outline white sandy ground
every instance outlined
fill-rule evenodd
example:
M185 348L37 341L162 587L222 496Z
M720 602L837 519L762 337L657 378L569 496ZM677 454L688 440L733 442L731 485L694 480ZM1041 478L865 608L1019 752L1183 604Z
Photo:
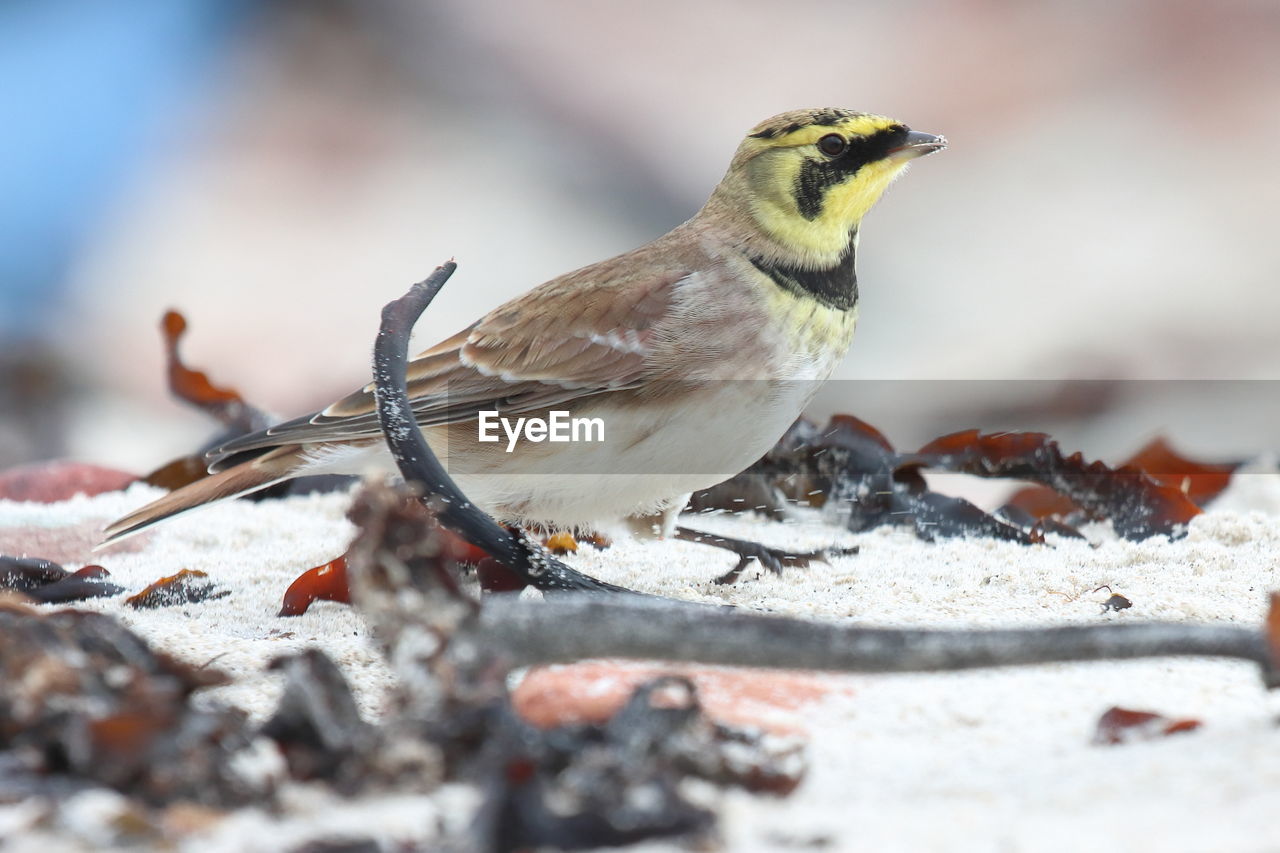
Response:
M1280 851L1280 700L1264 691L1254 667L1243 663L1199 659L1037 667L943 675L830 676L843 689L795 714L811 735L809 777L789 799L771 799L733 792L716 796L726 849L992 850ZM816 514L785 524L720 516L686 519L701 528L801 550L832 543L861 545L861 554L777 577L753 575L731 588L710 583L734 558L693 544L620 542L604 553L588 549L569 560L587 572L646 591L812 618L889 626L982 627L1163 620L1260 624L1267 590L1280 588L1280 476L1247 473L1178 541L1123 542L1101 529L1089 531L1094 544L1059 539L1049 547L1026 547L986 540L921 541L901 529L853 535L824 524ZM216 661L237 683L204 694L263 716L276 702L279 683L262 669L271 657L318 643L342 665L368 715L377 715L391 678L358 617L348 606L321 602L300 618L277 618L280 596L297 573L341 553L353 530L343 516L348 498L341 494L217 506L159 527L139 551L97 557L130 592L180 568L202 569L232 593L227 598L186 607L134 612L118 598L72 605L112 613L152 642L192 662ZM193 836L181 848L192 851L276 851L328 831L407 839L429 838L442 817L455 823L468 812L468 791L453 788L437 798L387 796L345 803L312 791L296 792L283 819L249 809ZM112 794L79 797L66 808L56 839L29 829L37 810L27 806L0 807L0 846L6 851L107 846L112 841L102 818L114 809ZM0 503L0 542L17 527L55 529L113 518L157 494L138 485L128 491L51 505ZM1200 718L1205 726L1190 734L1114 748L1089 744L1097 717L1112 704ZM1135 603L1122 613L1101 613L1102 583ZM652 843L635 849L673 849Z

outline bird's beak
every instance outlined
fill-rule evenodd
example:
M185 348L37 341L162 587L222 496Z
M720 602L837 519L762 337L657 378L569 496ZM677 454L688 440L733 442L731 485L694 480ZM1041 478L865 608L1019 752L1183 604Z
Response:
M917 131L908 131L905 144L890 150L888 157L893 160L904 161L915 159L941 150L947 147L947 140L943 137Z

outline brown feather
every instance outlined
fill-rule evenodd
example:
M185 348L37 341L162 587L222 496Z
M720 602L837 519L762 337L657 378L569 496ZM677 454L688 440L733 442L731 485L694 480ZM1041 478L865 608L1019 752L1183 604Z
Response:
M479 410L492 409L517 414L643 383L649 367L653 328L670 312L677 283L688 276L685 266L661 262L676 253L657 253L654 259L624 256L582 269L546 283L497 308L475 324L422 353L410 363L406 372L411 406L420 425L427 426L474 420ZM211 471L230 470L244 452L286 445L361 440L380 437L372 386L367 386L318 412L235 440L211 452ZM617 276L618 269L647 269L647 276ZM630 254L653 252L657 242Z
M302 461L302 447L287 446L187 485L114 522L105 529L104 545L132 535L155 523L196 507L219 500L251 493L293 476Z

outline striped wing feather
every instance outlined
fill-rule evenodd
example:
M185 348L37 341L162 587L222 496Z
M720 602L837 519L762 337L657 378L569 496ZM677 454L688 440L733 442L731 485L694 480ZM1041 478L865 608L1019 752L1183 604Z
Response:
M670 310L675 285L687 275L683 272L594 286L579 279L591 269L541 286L494 310L475 324L418 355L408 366L406 374L411 407L420 426L434 426L476 419L479 410L497 410L513 415L563 404L582 397L642 385L650 366L654 327ZM245 453L283 445L366 440L380 436L372 384L317 412L229 442L209 453L215 471L240 462Z

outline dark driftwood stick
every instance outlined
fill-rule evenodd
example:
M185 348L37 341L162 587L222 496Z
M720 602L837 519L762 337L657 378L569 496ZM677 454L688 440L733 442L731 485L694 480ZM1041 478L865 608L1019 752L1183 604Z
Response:
M406 482L417 485L438 504L440 521L492 555L537 588L565 593L536 604L508 595L489 595L480 611L480 635L518 664L564 662L597 657L670 660L713 664L855 672L941 671L1009 665L1180 656L1218 656L1252 661L1261 665L1267 686L1280 686L1271 656L1280 650L1280 596L1273 596L1266 629L1158 623L976 631L876 629L809 622L635 595L602 597L582 593L626 590L582 575L545 552L537 543L514 535L469 502L434 456L413 419L406 388L407 341L413 325L457 266L450 261L383 310L383 322L375 348L375 377L379 416L386 439Z
M427 279L414 285L406 295L383 307L382 322L374 352L375 393L379 420L389 447L406 482L418 486L439 510L438 520L475 546L483 549L529 584L545 591L573 590L603 592L630 592L623 588L586 576L551 556L539 544L525 537L513 535L467 499L430 449L414 419L407 392L406 372L408 339L414 324L457 267L451 260L436 269Z
M1273 686L1267 640L1262 630L1237 627L1157 623L968 631L950 630L873 629L766 616L742 611L716 611L655 599L560 596L534 606L511 595L494 595L486 599L479 618L483 635L520 664L567 662L587 658L610 657L696 662L710 664L855 672L947 671L972 668L1077 661L1117 660L1146 657L1213 656L1244 659L1262 665L1269 686Z

